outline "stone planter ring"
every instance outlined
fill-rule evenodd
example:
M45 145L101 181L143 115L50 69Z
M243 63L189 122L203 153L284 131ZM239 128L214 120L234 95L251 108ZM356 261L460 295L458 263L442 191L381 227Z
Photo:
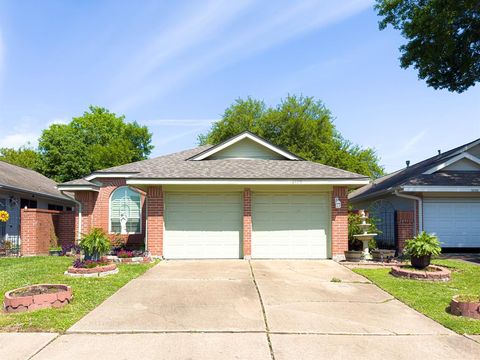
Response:
M46 308L60 308L70 303L73 297L71 287L66 285L58 284L38 284L12 290L5 293L4 302L4 310L9 313L13 313L36 310Z
M118 273L118 269L116 264L112 263L107 265L94 267L95 268L76 268L72 266L68 268L64 275L75 277L101 277Z

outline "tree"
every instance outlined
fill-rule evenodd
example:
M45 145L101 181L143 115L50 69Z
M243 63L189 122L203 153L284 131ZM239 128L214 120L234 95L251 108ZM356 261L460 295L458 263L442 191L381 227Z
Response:
M476 0L377 0L375 7L379 16L384 18L378 23L383 31L389 24L401 32L408 42L400 47L401 56L400 60L402 69L412 66L418 70L418 78L425 79L428 85L436 89L447 89L451 91L460 93L466 90L480 80L480 1Z
M0 148L0 160L18 166L35 170L37 169L39 160L39 155L37 151L32 148L30 144L19 147L18 149L10 148Z
M248 130L266 139L280 147L287 149L305 159L363 174L375 178L383 174L383 169L379 164L379 160L373 149L363 149L343 138L335 128L330 111L320 102L311 97L295 96L289 96L274 107L267 107L263 101L250 98L237 100L230 107L226 109L222 119L214 123L208 133L202 134L198 137L200 144L217 144L243 131Z
M102 107L90 106L89 110L80 117L75 118L68 124L54 124L42 132L39 142L40 161L39 170L46 176L60 183L85 176L96 170L120 165L146 159L153 148L151 144L152 135L145 126L140 126L137 122L127 123L124 116L119 116Z

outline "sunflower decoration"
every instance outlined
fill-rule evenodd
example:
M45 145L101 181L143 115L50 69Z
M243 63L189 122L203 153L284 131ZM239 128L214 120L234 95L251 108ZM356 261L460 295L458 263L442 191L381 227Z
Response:
M0 222L7 222L9 219L9 213L7 211L3 210L1 210L0 213Z

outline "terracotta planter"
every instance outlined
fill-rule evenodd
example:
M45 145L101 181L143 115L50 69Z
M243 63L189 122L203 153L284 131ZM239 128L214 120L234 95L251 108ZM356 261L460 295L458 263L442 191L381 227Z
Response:
M411 265L417 269L423 269L427 268L430 264L431 260L431 255L425 255L420 257L412 256L411 257Z
M70 303L72 299L72 291L70 286L58 284L39 284L13 290L6 293L4 299L4 310L7 312L20 312L36 310L46 308L56 307L57 308L62 307ZM50 290L44 293L29 295L17 295L14 293L21 291L35 290L41 288L47 288Z
M455 315L460 316L468 317L476 319L480 319L480 302L473 302L463 301L459 300L459 295L454 296L450 304L450 312Z
M369 253L372 255L372 260L378 262L386 261L394 258L395 256L395 250L392 250L380 249L378 250L373 250Z
M347 262L360 262L362 258L363 252L361 251L345 251L344 254L345 254L345 258Z

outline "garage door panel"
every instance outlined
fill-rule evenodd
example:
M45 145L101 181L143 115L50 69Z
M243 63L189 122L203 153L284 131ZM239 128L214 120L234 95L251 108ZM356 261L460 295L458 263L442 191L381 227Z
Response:
M254 193L252 204L252 258L327 258L327 231L329 224L329 207L328 194L311 193L307 194L294 194L274 193L268 194Z
M424 225L425 231L435 233L439 238L442 247L480 247L480 200L458 199L425 199L424 204Z
M164 256L171 259L178 258L240 258L241 252L242 208L241 195L237 193L217 193L213 194L187 193L166 193L165 202L165 229Z

